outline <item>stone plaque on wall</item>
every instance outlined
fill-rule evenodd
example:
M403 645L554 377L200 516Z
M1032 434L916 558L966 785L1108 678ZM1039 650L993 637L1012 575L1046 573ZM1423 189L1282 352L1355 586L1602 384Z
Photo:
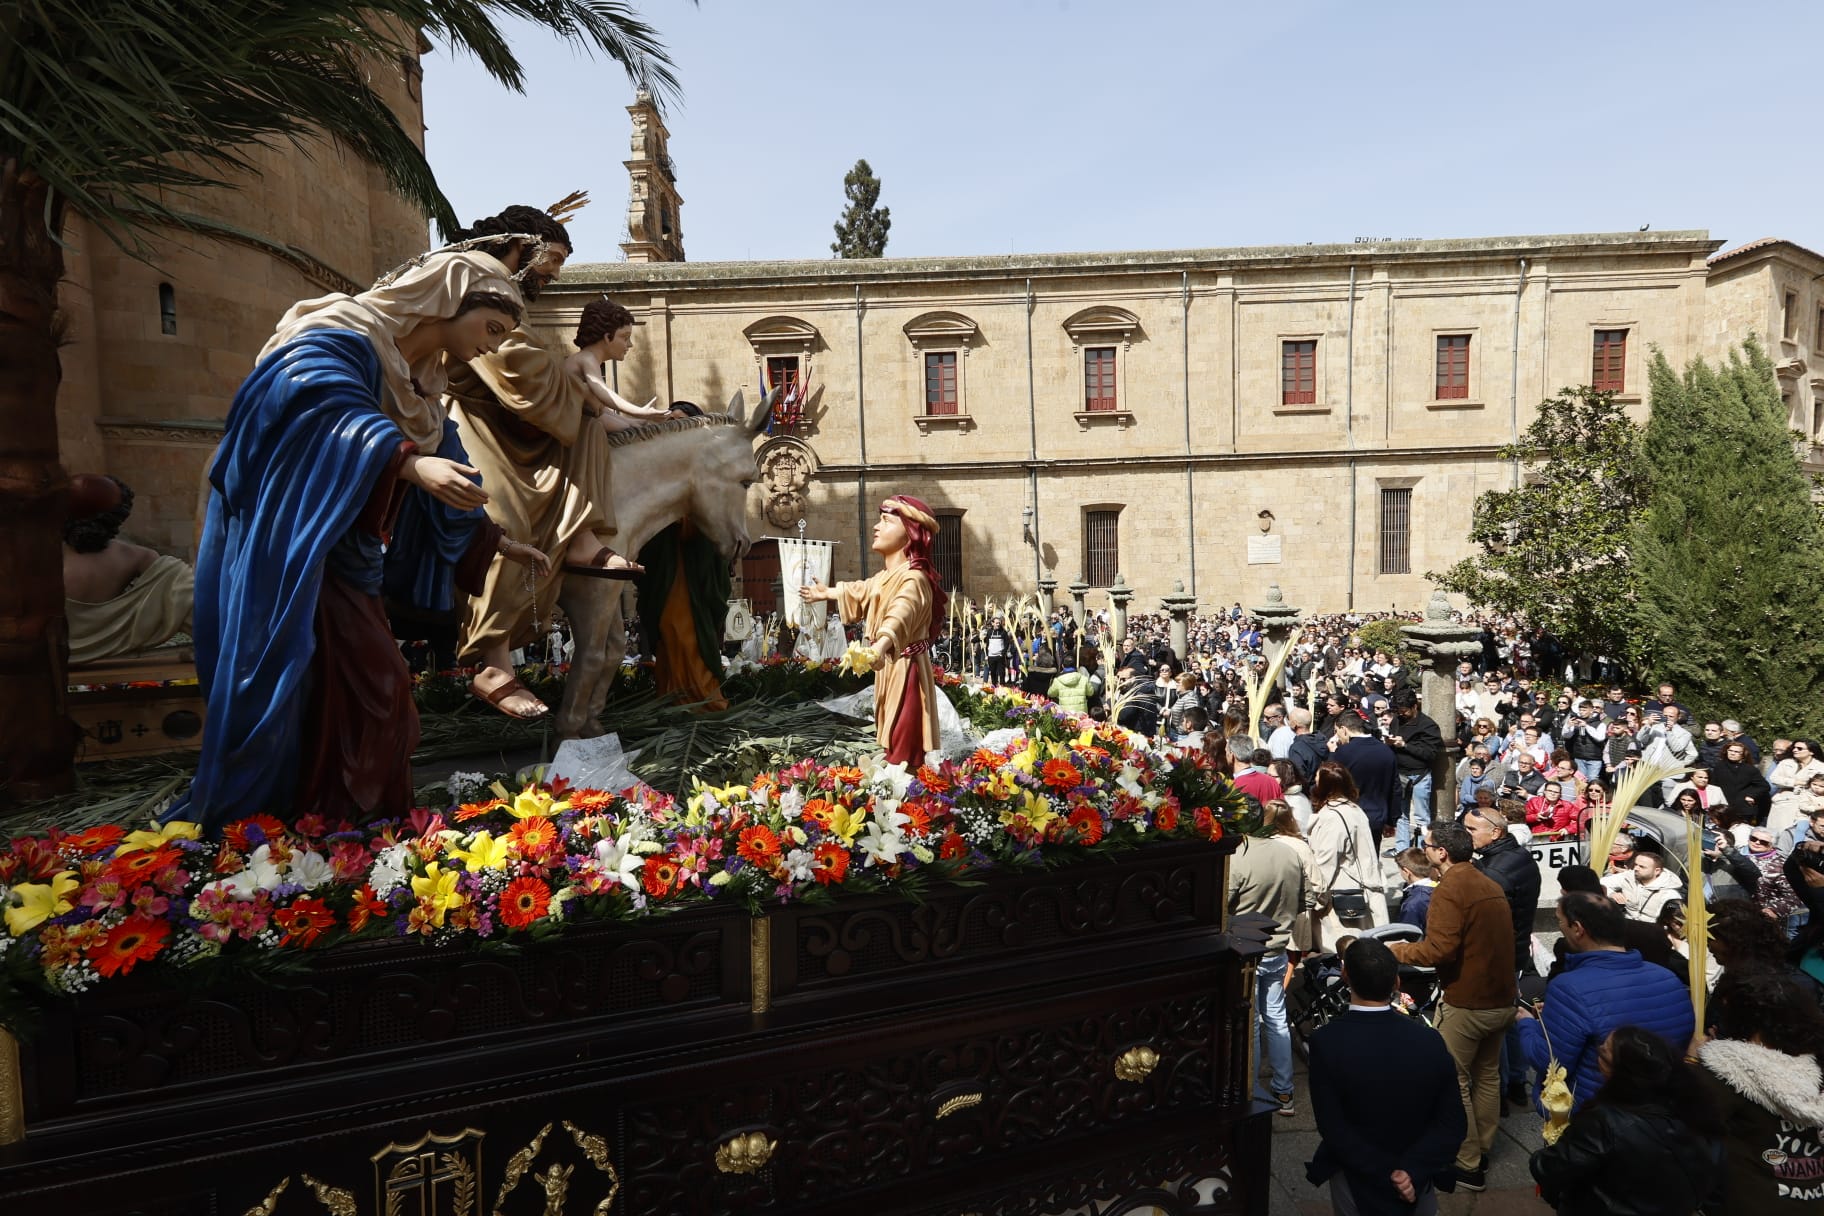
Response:
M1264 564L1280 564L1282 560L1282 538L1278 535L1267 534L1247 537L1247 561L1249 565Z

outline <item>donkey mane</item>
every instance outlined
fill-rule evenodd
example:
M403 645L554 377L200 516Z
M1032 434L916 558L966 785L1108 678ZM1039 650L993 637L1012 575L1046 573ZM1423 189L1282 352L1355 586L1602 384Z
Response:
M640 443L660 435L704 428L736 425L738 421L728 414L706 414L699 416L661 419L644 423L636 427L606 434L606 440L611 447L622 447Z

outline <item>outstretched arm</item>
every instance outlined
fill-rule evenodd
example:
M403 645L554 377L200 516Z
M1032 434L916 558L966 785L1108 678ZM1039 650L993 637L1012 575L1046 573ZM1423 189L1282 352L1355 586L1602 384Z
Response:
M592 399L599 406L631 417L651 420L668 417L669 409L655 407L656 397L645 406L636 405L613 390L598 370L572 364Z

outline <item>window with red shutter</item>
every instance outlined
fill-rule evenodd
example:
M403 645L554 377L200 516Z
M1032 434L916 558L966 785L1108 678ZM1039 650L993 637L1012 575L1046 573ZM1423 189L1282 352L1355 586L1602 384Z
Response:
M1086 410L1111 412L1117 410L1116 352L1114 347L1095 347L1085 349Z
M1315 403L1316 364L1315 360L1316 340L1282 341L1282 405L1307 405Z
M1624 392L1626 349L1628 329L1594 330L1591 386L1597 391Z
M928 352L925 356L926 398L926 413L934 415L955 415L958 411L958 404L956 352Z
M1440 400L1468 398L1470 334L1455 335L1438 335L1436 342L1436 368L1435 399Z

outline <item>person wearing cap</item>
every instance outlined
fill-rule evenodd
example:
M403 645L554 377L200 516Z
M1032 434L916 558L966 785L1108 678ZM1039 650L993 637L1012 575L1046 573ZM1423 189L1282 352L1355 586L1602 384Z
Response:
M190 633L194 599L194 571L180 559L119 539L118 533L132 511L133 491L124 483L105 475L83 474L72 478L63 542L63 571L71 662L88 663L130 655L162 645L178 633Z
M929 647L942 633L946 596L932 558L932 544L939 526L924 502L906 494L883 500L870 547L883 558L883 570L864 581L848 581L830 587L816 581L799 590L804 602L834 601L844 622L864 621L875 674L876 735L889 763L916 765L941 744Z

